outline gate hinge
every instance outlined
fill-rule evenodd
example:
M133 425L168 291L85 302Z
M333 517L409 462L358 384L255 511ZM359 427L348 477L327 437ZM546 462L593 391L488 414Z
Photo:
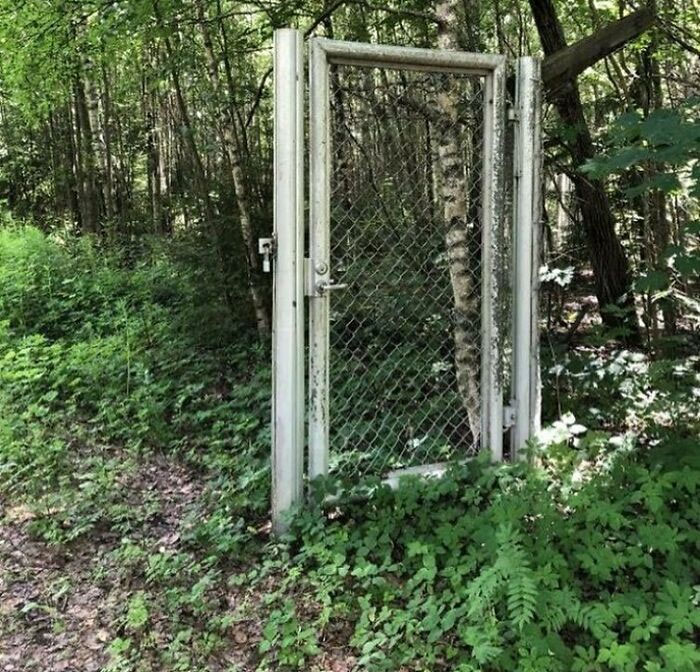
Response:
M274 237L258 238L258 253L263 257L262 264L262 269L264 273L271 273L271 261L275 255L275 241Z
M510 405L503 406L503 426L504 430L508 429L514 426L516 417L516 412L514 407Z
M516 123L520 121L519 113L515 107L509 104L507 111L507 120Z

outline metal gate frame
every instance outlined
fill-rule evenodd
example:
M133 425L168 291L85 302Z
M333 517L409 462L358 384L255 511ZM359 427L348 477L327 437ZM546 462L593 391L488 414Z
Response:
M540 205L540 61L529 56L516 62L516 104L508 116L515 123L513 205L514 256L513 397L505 407L500 373L501 339L495 328L495 310L499 290L495 233L504 214L503 200L506 110L506 56L366 44L313 38L309 42L310 147L309 234L309 259L304 260L304 204L303 37L296 29L283 29L275 32L274 239L261 243L261 251L274 252L272 363L273 379L272 442L272 517L275 533L285 530L286 513L301 503L303 497L305 392L304 387L304 297L309 296L309 429L308 474L310 479L328 472L329 414L329 295L335 287L330 276L330 194L329 65L342 64L470 74L485 78L483 186L483 249L491 252L482 261L482 325L483 333L481 397L482 435L494 461L503 460L503 431L512 425L510 453L513 457L538 428L537 287Z
M511 405L514 420L511 435L511 457L518 460L528 441L536 436L540 429L541 403L541 389L539 347L539 271L541 259L541 244L540 235L543 205L542 198L542 135L541 120L542 98L541 61L532 57L520 57L515 64L516 87L513 114L515 125L513 156L513 232L514 250L513 305L514 309Z

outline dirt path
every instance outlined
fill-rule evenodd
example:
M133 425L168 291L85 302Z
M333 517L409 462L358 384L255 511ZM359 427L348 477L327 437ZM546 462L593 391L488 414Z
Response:
M224 564L212 568L207 557L209 549L194 547L188 531L205 518L208 482L203 474L193 472L170 457L150 457L128 470L95 506L108 512L116 501L136 522L124 533L115 522L99 522L68 545L49 544L33 529L43 518L29 507L0 500L0 672L97 672L103 670L123 672L254 672L261 661L259 646L270 605L267 599L277 591L288 568L281 564L252 583L240 571L245 568L234 554L224 553ZM351 632L337 624L325 634L321 653L306 661L309 672L351 672L356 661L346 646ZM293 595L301 612L307 608L302 595ZM261 549L265 548L266 528L259 531ZM216 637L216 645L207 649L211 637ZM143 607L139 613L139 596L143 596Z
M67 548L47 544L29 532L36 515L26 506L8 506L6 502L0 514L0 669L4 672L26 671L57 672L91 672L103 669L109 660L108 646L121 635L124 607L135 587L129 574L110 570L110 556L121 543L121 536L110 530L89 532ZM144 542L157 544L160 549L177 547L183 515L201 493L202 485L183 467L163 459L146 462L122 483L135 507L148 496L158 502L157 511L147 521L142 533Z

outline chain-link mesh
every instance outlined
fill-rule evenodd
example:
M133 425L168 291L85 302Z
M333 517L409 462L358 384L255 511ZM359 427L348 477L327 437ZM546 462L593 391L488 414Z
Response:
M332 293L330 315L330 471L340 476L383 475L392 470L462 458L474 453L479 447L481 328L481 176L483 145L483 79L474 76L350 66L333 66L331 74L332 141L331 272L334 282L347 284L349 288Z

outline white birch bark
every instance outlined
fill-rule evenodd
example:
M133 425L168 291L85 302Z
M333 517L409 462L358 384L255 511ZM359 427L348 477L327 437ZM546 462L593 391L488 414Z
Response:
M475 327L479 322L479 279L472 275L468 235L468 206L467 197L468 183L461 149L460 134L457 118L458 91L455 78L447 76L438 94L437 100L441 118L438 133L438 150L440 161L440 196L446 232L445 237L449 270L454 304L454 321L455 366L458 388L467 416L469 426L474 442L479 439L481 422L480 413L480 332ZM455 0L437 0L436 14L438 22L438 45L439 49L454 50L458 48L456 29L458 19Z

